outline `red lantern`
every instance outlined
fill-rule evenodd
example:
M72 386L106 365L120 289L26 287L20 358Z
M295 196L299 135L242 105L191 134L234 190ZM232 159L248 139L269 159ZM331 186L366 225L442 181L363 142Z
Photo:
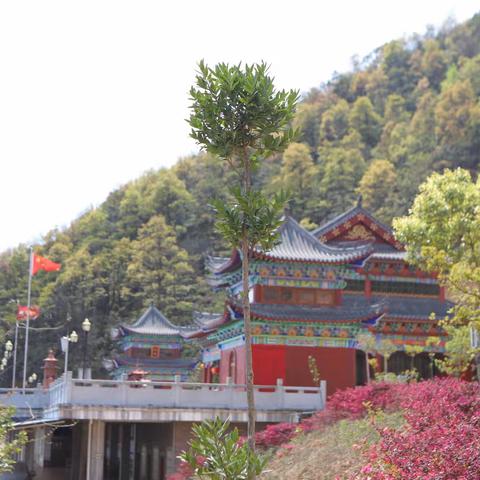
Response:
M213 373L214 375L219 373L219 368L217 367L211 367L210 372L211 370L212 375Z

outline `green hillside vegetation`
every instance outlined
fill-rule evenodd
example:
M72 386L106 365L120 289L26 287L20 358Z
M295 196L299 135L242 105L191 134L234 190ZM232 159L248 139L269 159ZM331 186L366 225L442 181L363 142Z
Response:
M363 204L386 223L407 212L420 184L431 172L461 166L476 174L480 160L480 13L466 23L391 42L379 48L350 72L336 75L327 83L306 93L293 123L302 131L298 142L291 145L283 155L267 159L255 180L270 193L284 187L292 193L290 211L295 218L312 227L352 206L359 194L363 195ZM132 321L152 301L174 322L184 324L190 321L193 310L222 310L224 294L212 292L205 283L204 254L229 253L214 229L214 216L208 204L212 198L225 198L232 177L218 160L206 154L180 159L172 168L149 172L110 194L103 204L86 212L67 228L49 232L36 252L64 265L59 273L39 272L33 283L33 303L41 306L43 311L38 328L61 326L58 330L32 330L32 364L38 372L48 346L57 346L60 335L72 329L80 330L81 321L86 317L92 319L91 356L97 374L101 374L101 359L111 353L110 328L122 321ZM25 304L28 255L25 245L0 254L0 316L5 331L13 325L17 300ZM78 362L81 348L72 348L72 363Z

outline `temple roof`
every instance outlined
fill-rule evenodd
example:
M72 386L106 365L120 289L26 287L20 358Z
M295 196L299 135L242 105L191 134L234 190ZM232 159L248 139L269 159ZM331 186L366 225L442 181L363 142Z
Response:
M385 318L412 319L428 319L432 313L436 315L436 321L448 315L449 310L455 305L450 301L442 301L437 298L406 296L372 296L372 302L385 302L386 306L386 313Z
M407 257L407 252L405 251L377 251L371 255L367 260L381 260L402 261L406 261Z
M311 232L314 236L331 245L336 245L338 240L350 230L354 236L355 225L361 224L371 231L371 235L378 237L381 241L375 241L373 246L375 252L380 251L384 251L387 244L395 250L400 251L404 249L403 245L395 239L393 232L391 227L381 222L362 206L361 196L356 205L345 212L327 221ZM345 242L338 242L344 245Z
M151 369L166 368L190 368L198 362L198 359L192 358L183 358L161 359L144 358L140 359L124 355L115 357L114 362L114 367L123 366L140 367L147 370Z
M186 339L189 339L203 336L213 331L220 326L228 321L229 315L228 308L225 312L221 313L195 312L193 316L193 321L196 327L192 327L191 331L186 332L182 332L182 336Z
M368 244L337 248L328 246L321 242L313 235L305 229L290 216L286 216L282 224L279 228L279 243L268 252L264 252L259 249L254 250L254 257L266 259L289 261L300 261L314 263L349 263L364 257L372 251L372 246Z
M121 325L121 329L130 333L148 335L178 336L185 332L192 330L192 327L177 326L173 324L152 304L143 314L140 318L130 325Z
M342 305L338 306L318 306L320 307L278 304L251 304L251 309L252 317L274 320L285 321L329 322L354 322L367 321L373 318L377 318L383 314L385 310L385 305L381 298L378 302L371 301L362 296L356 295L345 295ZM234 307L241 309L241 306Z
M227 273L231 271L236 270L241 264L241 257L238 249L234 249L230 257L229 258L223 257L207 256L206 261L206 268L211 272L215 274L220 274Z
M313 230L312 234L317 237L324 235L334 229L346 222L350 220L360 214L364 215L364 217L375 223L387 232L392 233L392 229L388 226L384 224L377 219L367 210L363 207L360 200L355 206L344 212L327 221L314 230Z

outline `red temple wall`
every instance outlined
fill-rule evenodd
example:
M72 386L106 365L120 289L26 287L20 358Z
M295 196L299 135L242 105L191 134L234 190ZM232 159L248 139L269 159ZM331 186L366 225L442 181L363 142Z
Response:
M278 378L282 378L287 386L313 386L313 380L308 365L308 356L310 355L316 359L321 378L327 381L327 394L330 395L339 389L350 387L356 384L355 350L344 348L300 347L268 345L254 345L252 350L254 370L254 383L261 385L275 385Z
M281 345L253 345L252 348L253 366L254 372L254 383L258 385L275 385L278 378L285 380L286 376L285 346Z
M286 354L287 373L285 385L309 386L313 386L313 380L308 365L308 356L315 357L321 380L326 380L327 384L327 395L330 395L339 389L355 386L356 382L356 370L355 349L346 348L314 347L288 347Z

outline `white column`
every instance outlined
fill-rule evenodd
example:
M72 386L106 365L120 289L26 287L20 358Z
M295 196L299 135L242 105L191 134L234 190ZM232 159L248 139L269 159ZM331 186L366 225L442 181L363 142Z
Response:
M276 407L280 409L286 408L285 407L285 389L283 384L283 380L282 378L278 378L276 382L276 391L277 403Z
M103 480L104 466L105 431L105 422L96 420L91 423L90 429L91 429L89 437L90 445L90 456L87 460L90 464L89 472L90 474L90 480Z
M34 429L34 447L33 464L34 470L37 474L43 469L44 465L45 455L46 433L45 427L38 427Z
M147 445L143 444L141 448L140 455L140 480L147 480L147 456L148 452L147 449Z
M154 445L156 446L153 446L152 457L152 476L151 480L160 480L160 449L158 445Z

